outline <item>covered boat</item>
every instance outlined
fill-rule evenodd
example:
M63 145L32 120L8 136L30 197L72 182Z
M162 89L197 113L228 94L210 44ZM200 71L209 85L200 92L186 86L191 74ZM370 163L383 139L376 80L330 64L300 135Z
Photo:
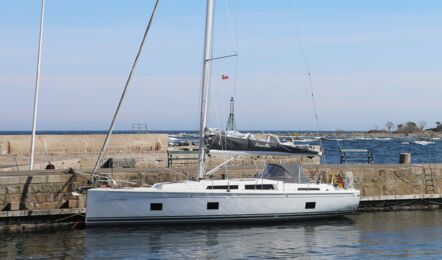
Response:
M266 139L261 139L252 134L245 134L235 131L226 131L218 129L206 129L205 140L208 150L215 151L227 151L241 153L263 153L271 155L276 154L312 156L320 156L321 152L310 145L294 145L293 143L287 142L282 143L277 136L268 135Z

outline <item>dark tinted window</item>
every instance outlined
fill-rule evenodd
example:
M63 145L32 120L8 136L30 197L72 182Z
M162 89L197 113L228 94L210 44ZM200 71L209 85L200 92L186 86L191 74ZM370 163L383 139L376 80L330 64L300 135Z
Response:
M150 206L150 210L153 211L161 211L162 209L162 203L151 203Z
M238 185L216 185L214 186L207 186L206 190L207 189L226 189L224 190L231 189L238 189Z
M303 172L302 167L298 164L286 164L282 165L274 164L268 164L262 173L257 177L261 179L280 180L287 182L298 183L307 183L309 180Z
M275 187L271 184L254 184L250 185L245 185L245 189L248 190L273 190L274 188Z
M317 202L306 202L305 209L315 209L316 203Z
M219 203L217 202L208 202L207 205L207 209L210 210L215 210L219 209Z
M319 188L299 188L296 190L301 191L318 191L321 189Z

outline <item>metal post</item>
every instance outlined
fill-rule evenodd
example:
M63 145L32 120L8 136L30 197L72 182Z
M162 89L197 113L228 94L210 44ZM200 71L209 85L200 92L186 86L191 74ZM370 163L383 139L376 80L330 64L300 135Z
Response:
M230 111L227 123L226 130L229 131L235 131L236 129L235 121L234 108L234 99L235 98L231 97L230 102Z
M33 116L32 132L31 143L30 161L29 170L33 170L34 161L35 147L35 142L36 128L37 120L38 102L40 79L41 56L43 41L44 24L45 4L45 0L42 0L41 14L40 23L40 28L39 39L37 59L37 67L35 83L34 107Z
M199 141L199 158L198 179L204 178L205 164L205 157L206 149L205 138L204 138L207 125L207 115L208 103L210 79L210 70L212 54L213 29L214 7L214 0L207 0L206 20L205 31L205 36L204 51L202 81L201 104L200 126Z

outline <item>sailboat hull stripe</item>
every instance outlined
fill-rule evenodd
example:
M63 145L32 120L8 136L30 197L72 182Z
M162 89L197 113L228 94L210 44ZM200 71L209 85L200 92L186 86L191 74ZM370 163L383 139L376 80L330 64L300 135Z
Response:
M200 223L238 221L268 221L287 220L305 218L315 218L339 216L352 213L354 211L340 211L338 212L326 212L316 213L312 212L300 214L293 213L271 214L255 214L251 215L247 214L235 215L207 215L203 216L199 215L189 216L175 216L153 217L147 217L143 216L139 217L121 217L97 218L91 217L86 220L87 225L94 225L116 223L141 223L145 224L166 223L189 223L196 222Z

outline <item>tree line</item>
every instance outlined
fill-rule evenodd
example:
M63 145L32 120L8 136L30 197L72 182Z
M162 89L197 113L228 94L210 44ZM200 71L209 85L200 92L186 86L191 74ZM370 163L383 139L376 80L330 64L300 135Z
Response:
M426 131L441 132L442 132L442 123L438 121L435 123L435 127L426 129L427 124L425 121L421 121L417 123L412 121L397 124L397 125L390 121L388 121L385 125L385 129L380 130L376 127L375 126L375 130L371 130L368 132L379 132L400 133L414 133Z

